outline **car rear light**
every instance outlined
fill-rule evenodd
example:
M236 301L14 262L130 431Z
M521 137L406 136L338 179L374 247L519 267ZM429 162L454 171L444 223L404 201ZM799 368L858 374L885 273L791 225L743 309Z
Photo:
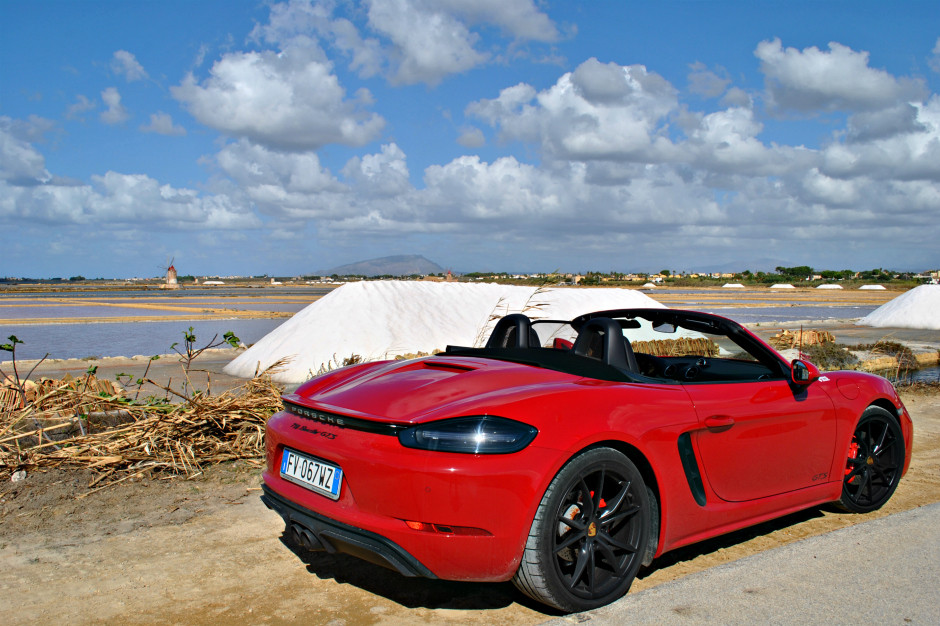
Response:
M491 533L483 529L472 527L458 526L437 524L405 520L405 523L410 529L422 532L468 536L491 536Z
M534 427L508 419L490 416L472 416L439 421L412 427L399 433L399 440L404 447L437 451L476 454L503 454L516 452L526 447L535 437L538 431Z

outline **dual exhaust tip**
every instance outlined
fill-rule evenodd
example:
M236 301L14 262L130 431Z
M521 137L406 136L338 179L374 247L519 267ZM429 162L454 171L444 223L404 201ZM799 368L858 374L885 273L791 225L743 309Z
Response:
M319 538L315 532L295 522L288 524L287 533L292 541L297 545L301 546L307 550L312 552L325 551L332 553L336 551L333 547Z

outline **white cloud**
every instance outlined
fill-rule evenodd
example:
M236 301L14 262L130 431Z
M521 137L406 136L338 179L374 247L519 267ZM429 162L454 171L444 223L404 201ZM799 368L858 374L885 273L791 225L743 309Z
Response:
M125 174L109 171L102 175L93 175L89 184L67 180L51 175L46 168L45 160L33 144L54 128L52 122L39 118L22 121L0 116L0 219L19 220L27 224L52 224L59 228L74 225L93 225L105 229L119 228L124 231L146 231L150 229L185 230L195 227L224 229L235 228L257 228L262 224L247 201L239 200L239 195L207 195L192 189L171 187L143 174Z
M370 154L351 159L343 169L342 173L357 189L357 193L372 197L390 197L409 193L413 189L409 179L409 173L404 152L395 144L388 144L381 147L381 152L377 154Z
M763 129L762 124L756 120L752 109L737 107L730 108L702 116L697 127L688 131L688 141L676 145L677 162L688 162L709 172L750 176L771 175L783 175L806 164L805 155L789 147L768 147L757 137Z
M308 46L292 46L278 53L269 51L226 54L211 67L210 77L200 83L191 73L179 85L171 88L172 95L185 105L192 115L202 123L235 137L245 137L256 143L279 149L300 150L315 150L332 143L359 146L375 139L384 126L385 120L377 114L362 112L357 102L345 99L345 91L318 49ZM369 101L368 92L362 91L360 101Z
M823 174L817 168L813 168L807 173L803 182L804 188L810 195L809 201L826 205L831 207L850 206L857 204L860 198L856 181L832 178Z
M316 154L312 152L280 152L243 140L225 145L215 158L222 171L237 185L237 189L267 214L277 216L291 216L313 219L327 218L344 209L338 207L346 189L330 172L322 167Z
M708 69L703 63L697 62L689 66L691 71L688 76L689 84L689 91L707 98L716 98L724 93L731 81L727 76L727 72L722 68L717 68L721 75Z
M926 94L923 81L904 78L896 78L885 71L869 67L869 52L857 52L837 42L830 42L828 53L813 46L800 51L794 48L783 48L779 39L759 43L754 54L761 60L760 69L764 73L769 102L773 107L803 111L833 111L838 110L861 111L883 108L905 101L922 99Z
M106 229L116 228L145 231L149 229L186 230L196 227L221 229L238 228L257 228L261 223L247 205L240 205L231 198L223 196L202 196L195 190L162 185L146 175L110 172L93 176L91 184L45 184L26 187L0 182L3 194L11 201L10 208L22 219L59 225L77 224L94 225Z
M912 132L921 132L927 130L925 126L917 121L918 108L910 103L904 103L893 107L877 111L857 113L848 119L847 141L854 142L864 142Z
M907 180L923 179L940 185L940 96L935 95L926 103L916 103L912 105L913 117L902 107L884 115L865 120L854 119L850 121L849 134L850 141L843 143L834 143L823 150L820 168L827 175L844 178L863 176L886 180L894 179Z
M467 113L485 120L497 126L502 120L510 117L519 116L525 107L529 107L538 92L531 86L523 82L501 90L497 99L482 99L467 106Z
M384 74L393 85L422 84L434 85L450 75L467 71L488 62L502 51L499 45L490 44L485 51L479 49L481 42L480 29L496 26L504 38L511 38L513 48L527 41L546 43L557 41L560 35L553 22L530 0L478 0L474 2L459 0L370 0L366 3L367 26L377 37L364 35L352 20L335 14L345 10L353 19L360 16L360 9L330 0L291 0L272 5L268 23L256 26L250 35L253 40L266 42L282 48L299 44L312 46L317 39L338 50L349 59L349 68L363 78Z
M928 59L928 64L931 69L935 72L940 73L940 38L938 38L936 43L934 47L931 52L931 56Z
M148 78L148 74L132 53L124 50L118 50L113 55L111 63L112 72L116 75L122 76L129 82L131 82Z
M130 116L127 110L121 103L121 95L115 87L109 87L100 93L102 100L108 108L100 114L101 121L110 125L120 124L127 120Z
M565 207L558 200L559 182L532 165L520 163L513 157L500 158L489 165L475 156L466 156L458 158L443 166L432 166L427 169L424 177L427 188L428 203L437 207L436 222L444 219L455 221L484 221L491 224L506 223L519 223L521 219L544 220L553 217L560 218Z
M408 84L423 83L435 85L449 75L463 72L488 62L492 53L479 50L480 36L473 27L494 25L500 28L504 34L518 40L553 42L560 36L553 22L529 0L479 0L475 2L465 2L458 0L370 0L368 13L369 27L391 41L390 57L392 68L389 78L393 84Z
M31 185L49 181L51 177L45 166L45 159L34 147L31 142L41 139L43 134L52 128L52 122L41 118L32 118L26 122L0 115L0 180L14 181L22 185Z
M753 98L744 90L737 87L730 87L721 100L721 105L728 107L740 107L751 108L753 105Z
M351 20L333 17L337 4L329 0L314 2L307 0L291 0L287 2L272 5L269 23L255 26L250 38L281 47L295 45L316 46L313 35L329 42L350 58L349 67L364 79L380 73L385 62L385 55L377 38L363 38Z
M486 142L483 132L479 128L470 127L463 129L457 139L457 143L467 148L478 148L483 146Z
M140 126L140 130L144 132L150 132L164 135L175 136L186 136L186 130L181 126L174 124L170 115L163 112L158 112L150 115L150 124Z
M658 133L662 119L677 108L677 92L666 80L640 65L622 66L610 63L602 64L593 58L584 62L573 72L564 74L553 87L538 93L529 85L519 85L503 90L497 99L476 101L468 106L467 113L482 118L499 127L502 139L540 142L544 155L559 159L663 160L670 157L671 142Z
M437 83L450 74L463 72L483 63L489 58L488 54L479 52L474 47L479 37L452 15L408 0L380 0L369 3L369 23L372 28L390 39L394 47L393 58L396 68L390 78L392 84Z
M82 114L97 107L97 104L82 94L78 94L76 97L76 101L67 108L66 113L66 119L83 119Z
M267 24L256 24L249 37L255 41L262 41L279 46L287 45L299 38L303 41L304 45L308 45L310 33L327 31L331 15L335 9L335 2L331 0L318 1L304 0L288 0L290 1L271 4L269 18Z
M385 64L385 56L378 38L363 38L351 21L344 19L337 19L330 24L330 32L335 46L351 57L349 67L363 78L368 78L379 74Z
M444 8L465 19L472 24L493 24L498 26L514 38L546 42L553 42L559 39L558 30L548 16L538 10L532 0L476 0L470 3L463 0L425 0L415 4Z

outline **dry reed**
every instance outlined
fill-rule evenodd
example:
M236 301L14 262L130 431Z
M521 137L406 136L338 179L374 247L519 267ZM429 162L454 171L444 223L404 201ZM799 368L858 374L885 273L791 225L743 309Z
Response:
M280 389L271 381L270 375L279 364L242 385L215 396L202 392L184 395L150 380L146 380L179 401L152 398L142 403L133 402L114 384L87 374L79 379L45 380L30 387L26 403L3 407L0 417L0 478L8 479L17 471L63 467L95 469L99 474L90 486L99 485L98 489L138 476L149 474L195 476L205 466L244 458L259 465L264 452L264 425L268 417L281 408Z
M656 356L693 356L714 357L719 354L719 347L713 340L706 338L679 338L675 339L640 341L632 341L631 346L635 352L650 354Z

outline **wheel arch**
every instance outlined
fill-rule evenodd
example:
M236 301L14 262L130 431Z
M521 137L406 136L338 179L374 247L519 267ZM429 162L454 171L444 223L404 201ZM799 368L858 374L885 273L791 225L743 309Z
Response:
M866 410L871 407L878 407L887 411L893 418L896 421L900 424L900 419L898 414L899 410L898 407L887 398L876 398L864 409Z

